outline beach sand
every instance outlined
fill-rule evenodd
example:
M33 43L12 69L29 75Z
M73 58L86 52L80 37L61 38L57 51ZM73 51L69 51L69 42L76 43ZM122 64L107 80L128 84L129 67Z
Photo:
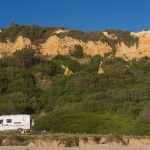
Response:
M92 145L80 147L35 147L19 146L0 146L0 150L150 150L150 145L141 145L143 144L137 145L131 145L125 146L113 145L103 144L100 144L96 145Z

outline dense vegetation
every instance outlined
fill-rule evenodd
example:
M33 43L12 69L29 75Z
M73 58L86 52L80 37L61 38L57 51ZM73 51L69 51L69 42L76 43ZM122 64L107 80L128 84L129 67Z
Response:
M62 27L41 27L37 25L30 25L32 26L24 25L19 25L14 23L10 25L11 26L7 28L2 30L2 32L0 32L0 42L4 42L3 43L7 41L8 38L11 42L15 42L18 36L21 35L24 37L29 38L33 43L37 45L38 44L43 43L51 36L53 32L58 30L59 29L66 29Z
M32 114L35 119L36 124L35 129L40 130L46 129L56 132L76 132L101 133L105 134L108 133L150 135L150 88L150 58L146 57L136 60L126 61L121 58L116 57L98 56L91 57L88 63L81 64L75 59L69 56L58 55L50 60L45 58L39 51L31 49L24 49L21 51L16 51L10 56L5 57L0 60L0 115L7 114L27 113ZM36 85L40 82L35 75L39 73L43 76L49 77L52 83L45 89ZM64 76L64 71L61 67L62 63L74 72L74 74L70 76ZM104 71L104 74L98 75L98 69L100 61L103 62L102 67Z
M70 55L75 58L84 58L84 56L83 47L82 47L79 45L74 45L74 47L73 51L70 51Z
M113 37L114 37L115 41L114 39L114 42L120 42L118 43L123 42L126 44L126 45L130 47L131 46L135 44L138 46L138 41L139 43L138 39L139 40L138 38L131 35L130 32L130 31L115 30L111 30L107 29L108 30L104 30ZM116 40L115 38L116 36Z

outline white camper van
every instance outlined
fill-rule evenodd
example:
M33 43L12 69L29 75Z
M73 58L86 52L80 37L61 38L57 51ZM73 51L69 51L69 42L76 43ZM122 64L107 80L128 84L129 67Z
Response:
M34 121L30 119L30 116L25 114L21 114L19 115L6 115L0 116L0 131L19 131L26 130L30 130L31 126L34 126Z

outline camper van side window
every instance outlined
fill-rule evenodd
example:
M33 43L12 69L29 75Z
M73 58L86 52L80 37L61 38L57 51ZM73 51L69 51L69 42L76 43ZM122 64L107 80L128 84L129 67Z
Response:
M6 123L12 123L12 119L8 119L7 118Z
M0 120L0 124L4 123L3 122L3 120Z

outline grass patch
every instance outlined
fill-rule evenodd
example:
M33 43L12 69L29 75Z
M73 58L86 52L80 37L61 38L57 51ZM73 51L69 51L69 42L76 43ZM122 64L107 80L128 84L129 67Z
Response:
M42 117L35 117L35 122L37 122L37 124L35 124L35 130L45 130L53 132L76 133L85 133L108 134L129 135L150 135L150 131L149 129L150 125L147 123L141 122L136 120L132 117L126 116L121 116L113 114L100 114L90 113L78 112L80 113L72 112L54 112ZM63 124L54 124L49 120L50 116L55 114L62 120Z

